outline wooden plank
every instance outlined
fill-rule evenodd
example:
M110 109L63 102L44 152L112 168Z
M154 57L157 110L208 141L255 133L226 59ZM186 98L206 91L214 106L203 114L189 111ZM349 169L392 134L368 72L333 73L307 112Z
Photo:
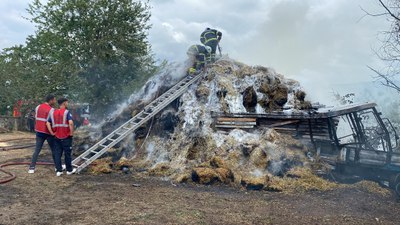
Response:
M254 125L254 126L258 124L255 122L235 122L237 121L233 122L229 122L227 121L225 122L218 122L215 124L228 125Z
M282 126L292 124L297 123L300 121L298 120L289 120L291 121L286 121L272 124L267 126L269 128L279 127Z
M228 122L232 121L245 122L256 122L257 119L255 118L240 118L224 117L221 117L217 118L218 123L220 121L226 122L224 121L230 121Z
M278 127L274 127L276 128L272 128L274 129L278 131L278 130L281 131L292 131L296 132L297 130L292 128L288 128Z
M253 126L245 126L229 125L215 125L216 128L221 128L236 129L251 129L255 127Z

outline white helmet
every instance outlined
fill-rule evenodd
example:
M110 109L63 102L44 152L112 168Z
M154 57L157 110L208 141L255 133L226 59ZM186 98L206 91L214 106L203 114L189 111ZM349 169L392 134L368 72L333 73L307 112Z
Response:
M205 46L205 48L209 54L210 53L212 52L212 48L209 46Z

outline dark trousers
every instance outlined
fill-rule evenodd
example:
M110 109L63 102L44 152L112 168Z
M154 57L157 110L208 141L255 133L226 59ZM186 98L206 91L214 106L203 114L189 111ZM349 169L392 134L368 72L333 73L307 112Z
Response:
M216 40L210 40L212 41L208 41L205 45L211 47L212 51L211 52L211 62L215 62L216 57L216 53L218 44L218 41Z
M72 165L72 144L73 138L69 137L65 139L60 139L56 138L55 141L55 147L56 145L55 152L55 164L57 172L62 172L62 156L64 152L64 154L66 169L69 173L73 170Z
M51 135L39 133L36 133L36 143L35 150L33 154L30 166L30 168L34 169L36 165L37 160L42 148L45 141L47 140L47 142L50 148L52 154L53 162L55 158L55 152L54 154L55 148L55 140L53 136Z

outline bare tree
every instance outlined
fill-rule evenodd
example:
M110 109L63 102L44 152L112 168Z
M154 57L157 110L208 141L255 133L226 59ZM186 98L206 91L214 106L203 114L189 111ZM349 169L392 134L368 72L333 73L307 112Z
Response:
M364 10L368 16L384 16L391 22L391 26L389 30L383 32L385 38L382 41L382 46L376 51L375 51L379 58L386 63L386 68L381 71L370 67L369 68L377 74L376 78L380 81L382 85L393 89L400 93L400 87L398 81L400 78L400 0L377 0L382 8L383 12L378 14L373 14L368 12Z

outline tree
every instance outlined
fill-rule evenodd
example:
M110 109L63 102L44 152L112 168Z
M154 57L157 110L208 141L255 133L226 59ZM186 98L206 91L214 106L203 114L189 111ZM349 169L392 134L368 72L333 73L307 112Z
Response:
M124 0L50 0L46 5L42 5L39 0L35 0L28 10L32 16L32 22L36 23L38 28L37 37L43 39L45 35L50 37L58 42L49 44L46 52L51 52L50 59L56 59L69 66L62 71L65 76L72 76L76 75L82 79L87 91L81 96L76 96L81 100L93 102L99 108L104 108L110 104L120 101L131 93L136 84L146 79L153 68L153 62L150 52L150 46L147 40L147 32L150 27L148 23L150 16L148 4L140 1Z
M131 0L49 0L46 4L42 4L40 0L34 0L29 6L28 11L31 16L30 20L37 28L34 35L28 37L26 46L16 46L4 50L0 58L4 59L0 66L1 73L0 82L5 82L11 77L13 81L13 89L20 93L11 98L32 98L50 93L67 96L76 101L89 102L98 114L103 114L109 106L120 102L128 96L148 78L156 69L152 58L150 46L147 40L147 34L149 29L150 9L147 2ZM27 82L32 84L22 88Z
M398 82L400 74L400 1L396 0L377 0L383 10L383 13L376 14L372 14L364 10L368 15L373 16L385 16L391 22L391 26L390 30L384 32L385 38L382 42L381 48L376 52L380 59L386 63L386 68L382 71L369 67L373 71L377 74L378 78L384 86L391 88L395 90L400 93L400 86Z

